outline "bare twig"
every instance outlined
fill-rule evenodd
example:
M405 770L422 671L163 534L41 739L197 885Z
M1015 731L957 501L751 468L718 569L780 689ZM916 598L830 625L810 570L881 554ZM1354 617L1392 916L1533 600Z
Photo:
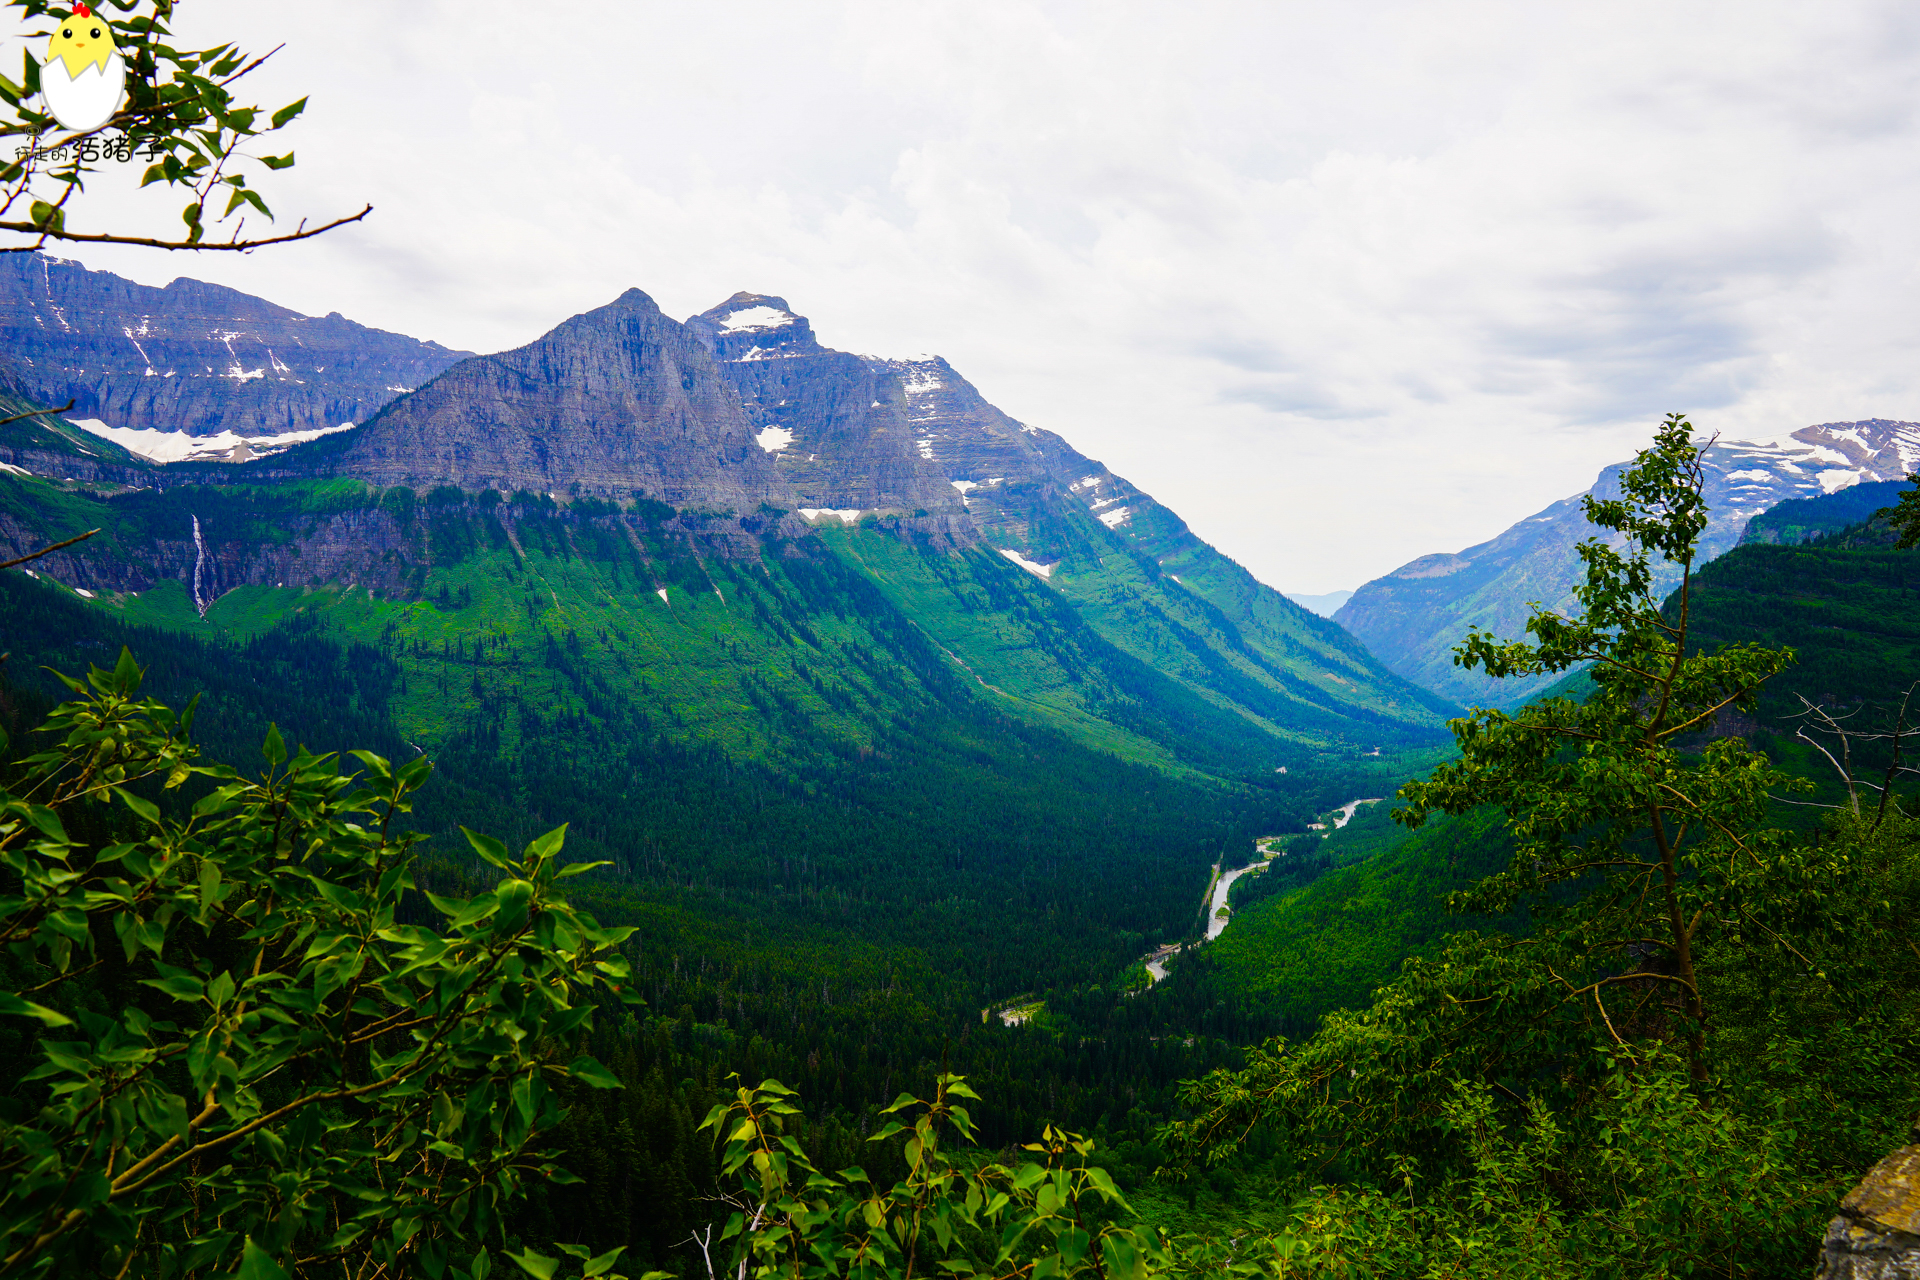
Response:
M90 538L101 532L101 528L96 528L74 537L48 546L24 556L4 562L0 562L0 570L20 565Z
M1920 682L1915 682L1904 694L1899 712L1896 717L1894 730L1892 759L1887 772L1874 824L1875 830L1884 820L1887 806L1892 796L1894 777L1902 770L1901 750L1906 712L1915 688L1920 686Z
M66 404L57 408L35 410L28 412L0 418L0 425L48 414L57 414L70 411L75 407L76 401L71 398Z
M343 225L359 221L372 212L373 206L369 204L356 214L340 218L309 231L304 225L289 234L245 241L210 242L166 241L154 238L122 236L104 233L86 234L68 232L25 222L0 222L0 230L36 235L40 239L36 244L0 247L0 253L35 252L48 239L79 242L134 245L171 250L202 250L249 251L255 248L311 238Z

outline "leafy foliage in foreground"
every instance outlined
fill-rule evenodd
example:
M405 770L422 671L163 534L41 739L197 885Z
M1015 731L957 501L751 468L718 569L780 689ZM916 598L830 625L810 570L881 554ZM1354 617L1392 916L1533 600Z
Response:
M140 672L126 652L111 672L96 670L50 721L60 746L26 761L27 781L0 808L0 938L10 969L0 1011L41 1021L40 1060L0 1114L0 1244L8 1272L19 1274L249 1275L484 1275L486 1246L501 1240L504 1213L528 1181L566 1178L541 1141L559 1124L558 1087L617 1083L595 1059L568 1051L588 1027L594 988L624 989L627 965L614 949L630 930L601 928L558 895L559 882L591 864L560 865L562 830L537 838L517 860L493 839L471 836L475 852L503 876L495 889L465 900L425 895L444 920L438 932L402 922L397 909L413 882L412 838L397 828L429 770L423 758L401 768L362 752L358 780L340 776L335 758L289 754L271 732L259 781L201 761L186 737L192 718L138 695ZM168 818L152 797L198 779L213 784L184 817ZM103 974L134 996L116 1011L93 999ZM69 836L74 821L119 828L103 846Z
M735 1090L734 1098L715 1106L701 1127L724 1135L724 1172L736 1182L727 1223L700 1240L708 1275L899 1280L930 1273L1009 1280L1090 1277L1117 1280L1230 1275L1284 1275L1298 1242L1269 1239L1237 1241L1169 1235L1126 1220L1133 1213L1109 1174L1093 1162L1094 1141L1050 1126L1005 1163L969 1147L949 1152L945 1129L968 1141L976 1135L964 1100L980 1100L961 1076L941 1073L930 1100L902 1093L885 1113L909 1118L892 1120L869 1140L876 1143L903 1136L906 1176L883 1189L859 1166L823 1173L784 1127L800 1113L792 1091L773 1080Z

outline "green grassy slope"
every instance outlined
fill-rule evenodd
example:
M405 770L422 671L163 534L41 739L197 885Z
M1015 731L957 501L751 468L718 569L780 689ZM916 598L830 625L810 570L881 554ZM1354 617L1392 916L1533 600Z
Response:
M1439 725L1449 705L1391 674L1337 625L1301 611L1193 534L1175 514L1151 501L1135 500L1133 517L1123 530L1108 529L1083 506L1035 485L1020 525L1030 553L1056 563L1049 581L1103 639L1206 700L1287 741L1307 746L1341 743L1365 746L1430 742L1443 735Z
M1261 748L1265 736L1075 627L1056 595L995 555L922 553L881 529L769 546L756 561L722 560L667 530L538 511L508 526L470 503L416 503L408 526L431 562L415 590L371 595L364 587L246 586L222 595L201 620L176 577L142 592L101 592L86 608L104 624L145 626L241 648L298 633L375 655L393 671L379 711L390 741L434 753L453 803L428 813L444 833L456 819L516 839L569 819L582 851L614 858L625 897L761 937L844 935L969 965L978 994L1030 986L1037 974L1105 975L1187 924L1212 860L1258 833L1293 826L1320 801L1211 779L1189 782L1140 762L1172 764L1189 777ZM98 500L7 477L0 500L42 521L105 524L96 557L132 556L184 519L180 490ZM204 523L286 538L348 506L386 500L332 486L190 491ZM992 695L864 570L877 563L945 607L926 609L929 620L973 619L963 645L1019 696ZM22 657L49 645L39 626L0 622Z

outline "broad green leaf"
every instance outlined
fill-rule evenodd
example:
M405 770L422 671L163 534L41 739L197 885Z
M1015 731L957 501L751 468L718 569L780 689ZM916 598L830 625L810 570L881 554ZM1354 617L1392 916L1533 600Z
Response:
M503 870L508 869L511 865L511 860L503 843L492 837L478 834L462 826L461 830L479 857L484 861Z
M622 1087L620 1080L609 1070L594 1058L584 1055L573 1060L567 1069L570 1077L596 1088L606 1089Z
M156 805L116 786L111 789L114 795L120 799L138 816L151 825L158 825L160 821L160 811Z
M193 1002L198 1002L205 998L205 986L202 981L183 971L176 971L161 978L142 980L141 985L148 985L178 1000Z
M249 1235L244 1242L241 1266L233 1275L232 1280L289 1280L289 1273Z
M563 824L535 838L527 846L527 853L530 859L548 859L558 854L564 844L567 824Z
M26 1000L11 992L0 992L0 1015L26 1016L36 1018L48 1026L69 1026L74 1024L71 1019L55 1010Z
M627 1246L618 1246L611 1250L588 1260L583 1269L583 1276L589 1279L607 1274L615 1264Z
M590 862L571 863L559 869L555 878L565 878L581 874L599 867L614 865L609 859Z
M558 1259L545 1257L528 1247L519 1254L505 1253L506 1257L518 1264L526 1273L538 1280L552 1280L558 1266Z

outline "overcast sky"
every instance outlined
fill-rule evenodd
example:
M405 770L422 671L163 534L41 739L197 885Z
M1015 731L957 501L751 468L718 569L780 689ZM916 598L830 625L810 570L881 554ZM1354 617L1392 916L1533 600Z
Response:
M1312 593L1357 585L1419 555L1483 541L1630 455L1668 409L1733 438L1772 438L1813 422L1919 417L1920 5L1893 3L1032 3L1009 0L571 5L330 0L322 6L182 0L180 35L285 49L251 80L264 106L311 94L307 117L288 132L300 163L263 184L283 222L376 206L365 224L250 256L55 250L156 285L184 273L287 304L484 352L517 345L635 285L682 318L743 289L785 296L830 347L894 356L939 353L1014 417L1052 430L1153 494L1272 586ZM113 174L88 193L127 217ZM176 194L151 202L155 227L177 218Z

